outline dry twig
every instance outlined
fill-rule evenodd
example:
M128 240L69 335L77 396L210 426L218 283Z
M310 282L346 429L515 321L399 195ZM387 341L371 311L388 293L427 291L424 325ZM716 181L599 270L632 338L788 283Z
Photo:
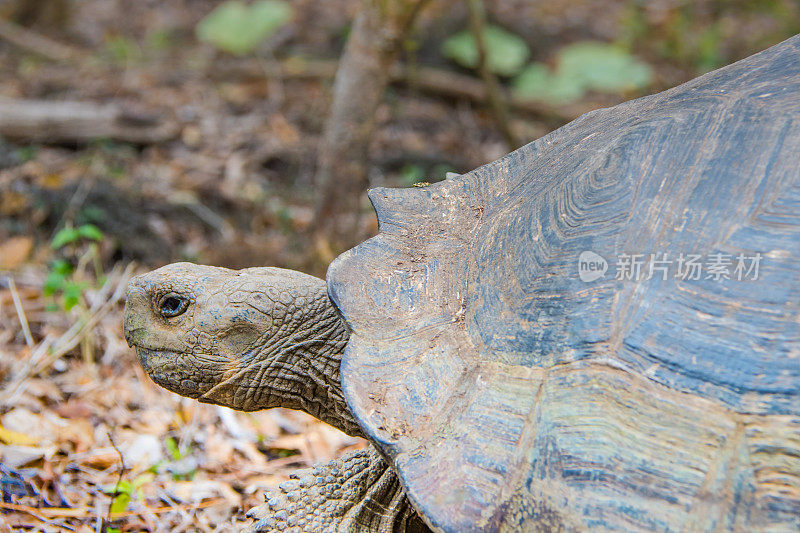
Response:
M28 347L33 349L34 342L25 312L18 294L14 280L10 277L7 277L7 282L21 327Z
M121 451L115 442L110 432L107 432L107 436L112 446L119 456L120 462L120 466L118 476L114 489L114 493L112 499L112 505L109 505L106 517L106 521L107 523L111 521L111 509L113 505L114 499L118 497L120 485L122 481L126 468L123 455Z
M79 50L34 32L7 20L0 18L0 39L3 39L19 47L51 60L60 62L73 61L79 58L83 55Z
M506 97L496 77L489 67L487 46L485 38L485 14L482 0L467 0L470 16L470 27L478 52L478 70L485 86L486 102L493 115L494 120L509 148L513 150L521 145L512 130Z
M487 90L483 81L472 76L433 67L416 67L412 69L402 64L394 64L389 71L390 82L394 84L413 87L420 92L439 97L466 100L479 104L485 104L487 100ZM244 81L254 81L274 77L280 77L284 79L309 80L334 78L338 61L291 58L283 61L260 63L250 60L229 61L214 63L207 74L214 80L225 80L236 79ZM537 101L521 99L507 93L504 88L500 86L499 91L514 112L540 117L557 122L567 122L596 107L583 102L561 105L556 107Z

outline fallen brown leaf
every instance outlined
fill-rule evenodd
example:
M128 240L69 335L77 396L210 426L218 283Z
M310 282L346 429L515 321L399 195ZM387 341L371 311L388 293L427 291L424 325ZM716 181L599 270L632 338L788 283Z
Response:
M0 269L5 269L10 270L15 269L22 265L30 255L33 248L33 238L26 236L19 236L10 238L0 245Z

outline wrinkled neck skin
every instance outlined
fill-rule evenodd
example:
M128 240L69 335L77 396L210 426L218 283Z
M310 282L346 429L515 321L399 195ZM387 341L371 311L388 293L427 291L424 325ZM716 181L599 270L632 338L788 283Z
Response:
M364 436L343 398L340 377L341 356L349 336L347 327L330 301L323 280L294 271L264 267L236 271L187 263L176 263L132 279L128 288L125 313L125 334L129 344L135 347L143 368L156 383L178 394L243 411L280 407L302 410L351 435Z

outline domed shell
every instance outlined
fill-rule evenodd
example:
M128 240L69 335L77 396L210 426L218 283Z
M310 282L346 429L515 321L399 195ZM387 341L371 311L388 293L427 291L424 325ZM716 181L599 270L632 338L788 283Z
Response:
M371 190L379 221L381 234L337 258L328 271L329 292L353 331L342 362L345 397L364 428L394 464L414 505L435 529L455 532L509 530L800 530L800 36L768 50L662 93L588 114L491 164L425 188Z

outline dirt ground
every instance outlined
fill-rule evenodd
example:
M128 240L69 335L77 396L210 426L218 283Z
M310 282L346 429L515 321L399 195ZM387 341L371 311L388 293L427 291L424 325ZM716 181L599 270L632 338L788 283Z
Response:
M181 398L152 384L122 337L121 319L125 282L131 275L179 259L231 267L269 265L299 269L322 276L331 252L313 246L309 237L314 196L313 179L318 143L330 101L331 76L359 0L293 1L294 19L252 55L236 59L197 41L193 28L218 3L210 0L167 0L160 2L89 0L65 3L66 13L27 15L0 1L0 18L15 16L18 23L73 50L68 59L50 57L0 36L0 97L57 101L74 100L121 105L129 115L163 123L170 133L158 141L134 143L108 139L46 143L0 139L0 531L233 531L247 523L244 513L292 472L366 445L302 413L279 409L243 414ZM645 93L664 89L771 45L800 30L800 8L791 1L738 2L657 0L640 9L634 1L573 0L561 2L499 0L486 3L490 20L524 37L535 60L550 61L558 47L577 40L630 41L637 56L654 67L654 81ZM404 186L442 179L446 172L466 172L509 151L485 107L467 98L421 90L411 82L392 84L379 111L371 150L370 177L372 186ZM448 63L438 51L443 39L468 24L463 2L439 0L425 10L402 61L477 79L476 74ZM578 103L539 112L513 111L512 126L520 137L531 141L587 110L640 95L590 93ZM373 217L366 230L378 231Z

